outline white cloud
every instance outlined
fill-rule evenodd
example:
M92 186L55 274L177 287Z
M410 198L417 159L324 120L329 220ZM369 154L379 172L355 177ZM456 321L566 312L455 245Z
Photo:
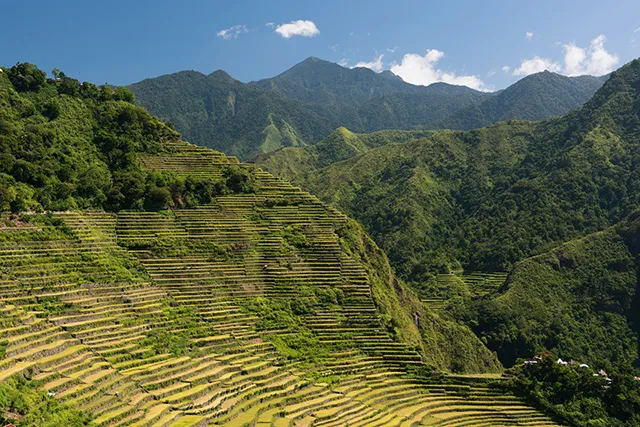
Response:
M496 71L494 70L492 70L488 72L487 75L489 77L491 77L495 75L496 73Z
M518 76L525 76L547 70L554 72L561 73L568 76L589 75L593 75L598 76L607 74L614 70L619 61L617 56L608 52L604 46L606 39L604 35L600 35L591 41L589 46L585 48L579 47L573 43L563 44L564 54L564 65L547 58L543 58L536 56L531 59L523 60L518 68L513 70L513 75ZM508 69L502 68L506 72Z
M564 45L565 54L564 58L565 62L565 73L569 75L579 75L585 73L581 73L586 56L586 50L577 46L572 43Z
M479 77L471 75L467 75L459 76L453 73L444 71L435 67L437 63L444 55L444 53L435 49L429 49L424 56L414 53L404 55L400 64L393 64L391 71L409 83L426 86L436 82L443 82L456 85L463 85L478 90L487 91L488 89Z
M269 22L265 23L265 26L269 28L274 28L275 26L276 25L272 22Z
M533 38L534 34L533 32L527 32L525 33L525 37L527 40L531 40Z
M392 48L386 48L387 51L391 53L395 53L398 48L398 46L396 46Z
M338 65L342 66L343 67L347 67L348 65L348 60L347 62L346 58L342 58L338 61Z
M276 27L275 32L285 38L290 38L294 36L312 37L318 35L320 32L313 21L307 20L298 20L285 24L281 24Z
M224 40L228 40L236 38L241 34L246 33L249 31L246 25L236 25L226 29L220 30L216 35Z
M617 56L608 52L603 45L607 38L603 35L601 35L592 40L588 48L581 48L572 43L564 45L565 53L565 68L563 73L569 76L585 75L594 75L598 76L608 74L614 70L619 61Z
M508 66L503 66L502 68L503 72L508 73L510 71L510 67Z
M554 72L560 72L562 68L560 65L547 58L542 58L535 56L534 58L527 60L522 61L521 65L513 71L513 75L518 76L528 76L528 75L544 71L546 70Z
M350 68L368 68L372 70L377 73L381 72L384 68L384 64L382 60L384 56L385 55L381 54L380 55L369 62L359 62L352 67Z

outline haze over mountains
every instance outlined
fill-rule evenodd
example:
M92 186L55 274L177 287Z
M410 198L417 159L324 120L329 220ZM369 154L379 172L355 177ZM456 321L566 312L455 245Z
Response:
M276 77L243 84L220 70L208 75L193 71L185 71L141 81L130 86L139 104L164 119L171 121L187 140L247 159L258 153L271 152L283 147L313 145L341 125L355 132L370 132L385 129L403 129L415 127L431 129L471 129L502 120L516 119L539 120L562 114L581 105L594 94L606 79L587 76L571 78L548 72L531 75L504 90L493 93L480 92L467 87L438 83L427 86L418 86L407 83L389 71L376 73L366 68L349 69L334 63L311 57Z

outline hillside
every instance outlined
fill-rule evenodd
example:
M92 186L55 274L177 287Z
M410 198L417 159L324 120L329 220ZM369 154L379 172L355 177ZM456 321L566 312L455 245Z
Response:
M636 164L638 153L635 147L639 128L637 108L634 103L638 96L636 85L638 61L634 61L612 75L610 79L584 107L561 118L539 122L505 122L469 132L444 131L418 138L408 135L405 141L359 151L350 149L345 131L339 131L317 145L337 146L332 152L349 153L334 160L325 154L319 157L316 149L296 150L288 149L256 158L256 163L277 175L291 179L360 221L389 256L394 266L402 277L416 283L426 282L433 272L459 268L504 271L516 261L558 242L599 230L622 219L638 206Z
M235 80L223 71L216 71L208 76L194 71L186 71L144 80L130 86L140 104L152 113L172 122L185 138L195 143L229 153L246 160L259 153L272 152L284 147L301 147L315 144L335 129L342 126L359 133L390 129L405 129L413 127L432 128L450 127L468 129L507 118L522 119L540 119L558 115L583 104L602 83L600 79L587 77L571 78L554 75L547 78L530 76L520 85L495 94L479 92L463 86L436 83L427 87L411 85L389 72L377 73L365 68L350 69L316 58L310 58L279 75L257 82L243 83Z
M561 115L571 110L581 106L592 97L597 90L602 86L609 76L598 77L584 76L570 78L548 71L528 76L499 92L494 96L478 104L461 109L436 125L440 128L457 129L461 130L478 128L501 121L510 120L540 120Z
M517 263L499 293L474 301L464 316L490 348L497 352L501 360L511 366L517 358L524 358L548 350L567 360L574 359L585 363L619 369L623 366L638 365L638 314L640 310L640 300L637 291L640 284L638 257L640 253L640 213L635 213L631 218L605 230L566 243L547 252Z
M134 104L130 91L81 83L64 76L54 81L29 64L20 64L0 75L2 123L2 157L13 161L13 167L3 171L3 208L15 211L1 215L0 242L0 417L18 425L44 410L52 425L87 424L88 417L99 426L291 425L404 425L445 422L451 425L478 420L509 425L551 426L555 424L509 393L492 386L491 380L501 368L494 355L465 327L444 313L437 314L424 308L414 294L394 277L386 257L356 223L307 193L259 169L215 151L186 143L170 128ZM85 163L92 163L96 187L85 187ZM46 408L24 406L32 397L46 396ZM445 376L433 370L466 373L488 373L484 376Z

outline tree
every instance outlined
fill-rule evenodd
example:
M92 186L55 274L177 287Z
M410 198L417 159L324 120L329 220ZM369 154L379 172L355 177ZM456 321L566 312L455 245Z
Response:
M146 200L146 204L149 209L154 210L161 210L166 209L171 206L172 199L170 191L164 187L154 187L149 190Z
M32 64L27 62L23 63L18 63L9 69L8 74L9 79L18 92L31 91L35 91L43 87L46 82L46 73L38 69L38 67Z
M61 110L59 102L56 98L52 98L52 99L46 102L44 106L42 114L50 120L54 120L59 117Z

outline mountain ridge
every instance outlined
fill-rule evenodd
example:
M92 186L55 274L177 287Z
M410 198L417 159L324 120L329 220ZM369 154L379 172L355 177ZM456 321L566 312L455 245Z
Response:
M416 86L384 73L378 73L366 68L349 69L334 63L316 58L309 58L274 77L247 83L242 83L220 70L206 76L176 73L142 81L129 86L135 94L139 103L153 113L172 122L190 141L239 156L244 161L259 153L270 152L283 147L313 145L338 127L342 126L359 133L390 129L454 127L464 129L475 127L500 119L500 114L491 113L486 117L478 106L484 104L487 109L497 109L490 101L505 91L494 93L479 92L468 87L437 83L426 86ZM570 82L572 78L562 77L563 89L544 97L544 101L530 106L531 96L521 96L517 102L523 106L514 109L513 118L546 118L579 106L599 83L593 79L588 88L580 93ZM472 110L471 118L454 114ZM544 85L539 85L529 91L544 91ZM537 111L533 116L527 112L530 108Z
M640 134L640 59L636 59L615 72L584 106L563 116L542 121L506 121L469 131L440 131L427 135L400 134L398 141L383 131L377 137L387 140L385 145L368 147L366 143L374 134L358 135L338 130L315 146L302 149L289 148L255 158L257 164L279 176L287 177L358 220L387 254L398 275L410 282L428 298L442 297L460 304L469 298L469 291L463 283L441 288L437 274L460 270L507 271L530 257L550 251L559 245L612 227L640 208L640 175L636 166L640 161L637 144ZM508 365L529 352L544 350L547 326L543 326L527 343L513 341L510 345L527 349L514 356L500 351L502 361ZM497 322L494 329L477 332L491 342L494 351L514 339L518 325L526 320L514 321L507 334ZM585 351L591 338L582 337L583 342L562 353L561 357L579 357L599 361L611 359L611 355L593 342L594 355ZM628 361L637 359L637 352L630 351L625 332L615 337L627 347ZM636 282L634 278L623 292L632 296ZM363 143L364 149L354 150L353 137ZM319 149L326 145L335 147L328 154ZM505 315L501 309L494 318ZM603 245L603 257L609 246Z

